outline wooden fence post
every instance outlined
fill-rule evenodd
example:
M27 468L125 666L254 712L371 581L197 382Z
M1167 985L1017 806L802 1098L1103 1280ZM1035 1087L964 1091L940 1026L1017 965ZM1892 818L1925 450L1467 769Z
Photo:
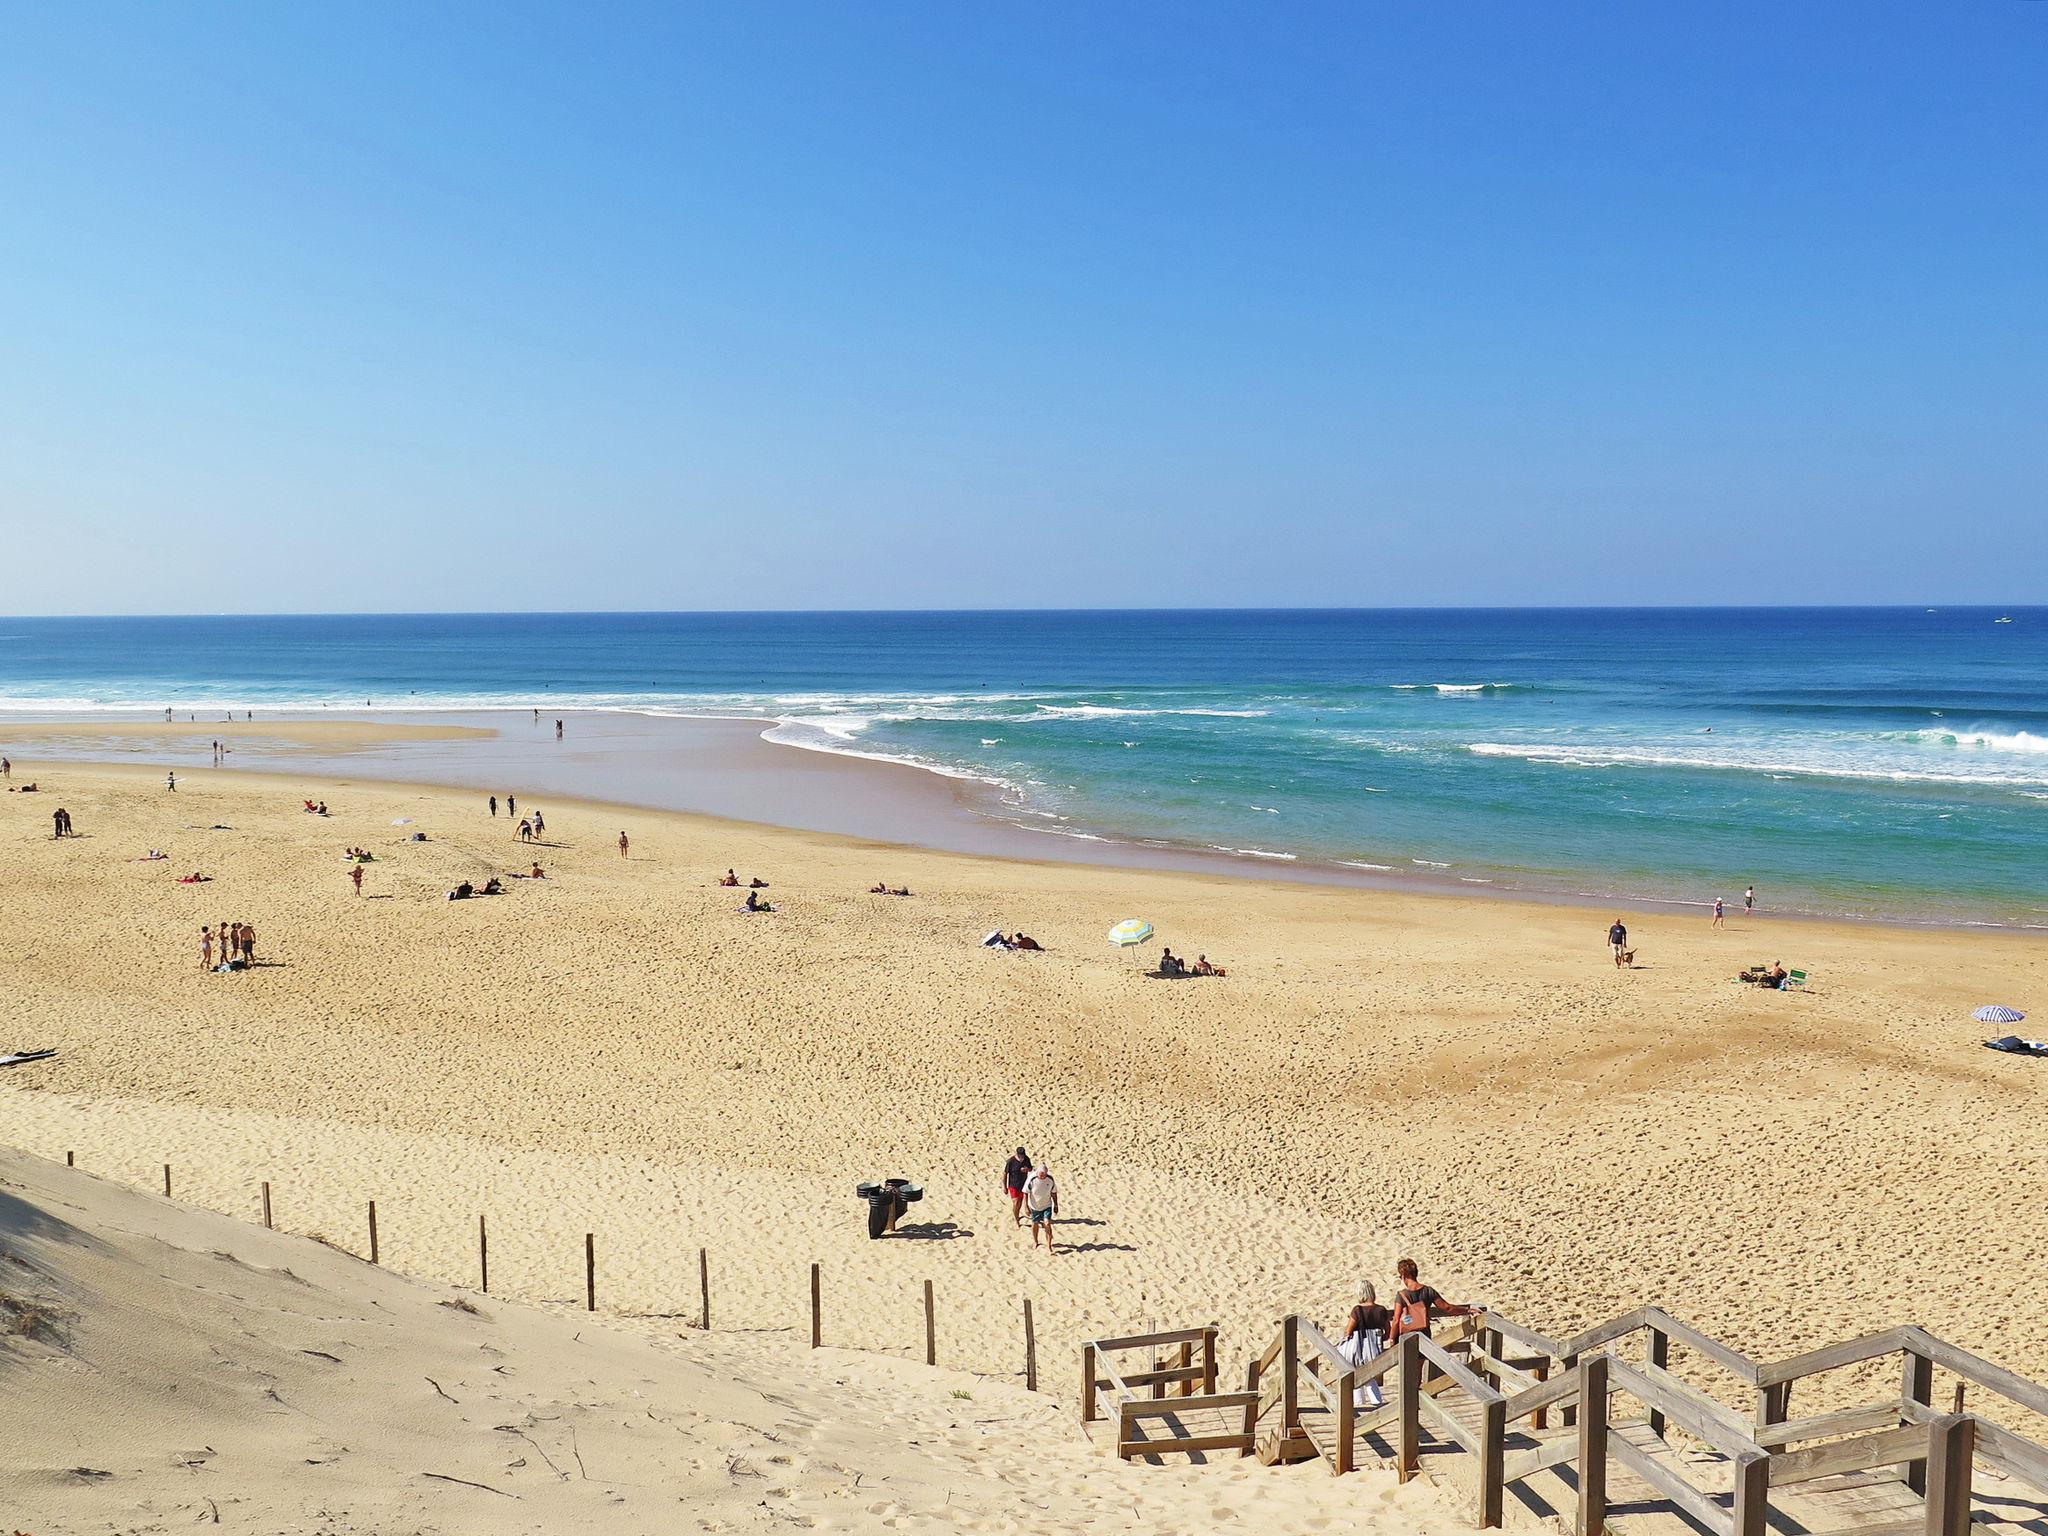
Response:
M594 1234L586 1232L584 1245L586 1276L586 1311L595 1311L595 1277Z
M822 1333L821 1306L821 1268L819 1263L814 1261L810 1266L810 1342L813 1349L821 1347Z
M1096 1349L1093 1343L1084 1343L1082 1347L1082 1387L1081 1412L1083 1424L1093 1422L1096 1417L1096 1382L1097 1374Z
M1281 1367L1283 1373L1281 1398L1283 1411L1281 1434L1283 1444L1291 1438L1299 1423L1298 1384L1299 1341L1298 1314L1290 1313L1282 1322L1283 1344Z
M1733 1520L1732 1536L1765 1536L1768 1518L1769 1452L1744 1452L1735 1462L1731 1513Z
M1661 1328L1650 1329L1647 1358L1649 1364L1659 1369L1668 1367L1669 1337ZM1654 1407L1649 1411L1648 1422L1651 1433L1661 1439L1666 1436L1666 1418L1662 1411Z
M700 1325L707 1333L711 1327L711 1309L708 1272L708 1249L700 1248L699 1258L701 1311L700 1318Z
M67 1167L75 1167L75 1151L67 1150L66 1157L66 1163Z
M172 1194L172 1172L171 1165L167 1163L163 1165L163 1182L165 1198L170 1198Z
M370 1200L368 1206L369 1262L376 1266L380 1263L379 1233L375 1200Z
M1038 1391L1035 1328L1032 1303L1028 1297L1023 1300L1023 1310L1025 1345L1025 1370L1027 1391L1034 1392Z
M1398 1393L1397 1468L1398 1480L1405 1483L1419 1469L1419 1405L1421 1377L1420 1335L1403 1334L1398 1343Z
M1756 1422L1759 1428L1784 1422L1788 1415L1792 1381L1785 1381L1773 1385L1759 1387L1757 1393Z
M480 1289L485 1294L489 1293L488 1245L486 1216L480 1212L478 1219Z
M1970 1527L1975 1423L1969 1416L1947 1415L1931 1424L1925 1508L1925 1536L1965 1536Z
M1933 1361L1928 1355L1914 1350L1910 1346L1902 1353L1902 1399L1925 1407L1931 1403ZM1928 1487L1928 1464L1922 1460L1907 1463L1906 1484L1913 1493L1924 1498Z
M1256 1455L1257 1422L1259 1415L1260 1374L1257 1356L1248 1361L1246 1390L1250 1397L1244 1411L1243 1433L1245 1444L1244 1456Z
M1575 1402L1567 1401L1561 1405L1560 1422L1563 1427L1570 1428L1577 1423L1577 1407ZM1565 1355L1559 1363L1562 1371L1566 1373L1576 1373L1579 1357L1574 1355Z
M1496 1398L1483 1404L1480 1431L1477 1500L1478 1524L1482 1530L1501 1527L1503 1518L1504 1480L1504 1443L1506 1419L1506 1401Z
M1578 1464L1579 1500L1576 1536L1602 1536L1605 1526L1608 1416L1608 1357L1598 1353L1580 1358L1577 1364L1578 1384Z
M928 1366L936 1366L936 1342L933 1282L927 1278L923 1283L923 1302L925 1331L926 1361Z
M1341 1373L1337 1380L1338 1399L1336 1421L1336 1443L1333 1473L1340 1476L1354 1469L1356 1398L1357 1386L1355 1368Z
M1549 1362L1547 1358L1537 1361L1532 1368L1532 1373L1539 1384L1547 1383L1549 1376ZM1532 1429L1545 1430L1548 1426L1548 1407L1536 1408L1532 1417Z
M1203 1395L1215 1395L1217 1391L1218 1375L1218 1329L1214 1324L1204 1327L1202 1340L1203 1358L1203 1371L1201 1390Z
M273 1229L271 1187L269 1181L262 1181L261 1188L261 1197L263 1225L267 1229Z

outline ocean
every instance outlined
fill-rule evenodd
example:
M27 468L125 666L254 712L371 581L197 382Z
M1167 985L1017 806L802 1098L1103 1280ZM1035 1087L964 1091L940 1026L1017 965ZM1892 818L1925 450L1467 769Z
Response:
M1770 910L1943 922L2048 925L2048 609L1672 609L187 617L0 620L0 715L312 710L571 709L772 718L769 739L811 749L892 759L992 785L1003 815L1049 836L1195 847L1261 860L1427 877L1437 884L1737 905L1749 884Z

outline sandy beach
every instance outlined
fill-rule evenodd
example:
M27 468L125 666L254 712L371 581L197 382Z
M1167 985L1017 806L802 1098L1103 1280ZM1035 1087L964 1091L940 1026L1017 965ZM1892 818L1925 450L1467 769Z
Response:
M2048 1094L2041 1065L1980 1050L1973 1005L2039 997L2048 953L2028 936L1628 914L1639 965L1617 972L1604 947L1607 911L985 858L549 797L537 846L472 791L183 767L171 793L160 770L17 759L0 818L14 933L0 967L13 1006L7 1049L55 1046L60 1055L0 1075L6 1143L153 1189L171 1163L178 1199L253 1220L267 1179L279 1227L366 1253L366 1202L377 1201L382 1262L412 1277L474 1285L477 1216L489 1218L493 1292L558 1304L582 1297L584 1233L595 1236L601 1309L634 1318L695 1318L698 1249L709 1252L717 1329L796 1341L807 1331L808 1265L820 1263L829 1345L921 1357L921 1283L934 1282L942 1366L1020 1380L1022 1300L1034 1301L1046 1392L1066 1402L1080 1339L1137 1328L1220 1322L1229 1373L1294 1309L1329 1320L1407 1254L1451 1297L1486 1300L1561 1333L1652 1299L1762 1357L1916 1319L2022 1373L2048 1374L2048 1326L2026 1292L2048 1258L2048 1235L2022 1198L2048 1171L2034 1127ZM1022 1141L1063 1185L1060 1254L1033 1251L996 1188L1002 1159ZM1168 947L1224 965L1227 978L1159 981L1103 935L1125 916L1149 918ZM928 1192L896 1239L869 1241L852 1185L878 1174L917 1178ZM200 969L199 928L226 920L256 926L258 967L227 976ZM1806 993L1766 993L1730 981L1743 964L1780 959L1811 974ZM765 879L773 913L745 914L719 874ZM447 902L449 887L527 870L498 898ZM984 950L989 929L1030 932L1044 954ZM344 847L374 852L356 896ZM50 837L59 805L81 835Z

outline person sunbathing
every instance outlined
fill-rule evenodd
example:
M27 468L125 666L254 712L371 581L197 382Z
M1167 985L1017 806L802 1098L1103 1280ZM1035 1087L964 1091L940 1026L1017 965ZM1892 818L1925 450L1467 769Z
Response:
M1042 952L1043 946L1033 938L1020 931L1010 939L1010 947L1020 950Z
M740 884L737 874L730 868L718 883L722 887L737 888Z
M1173 954L1170 949L1163 949L1158 968L1158 974L1163 977L1180 977L1187 974L1184 962Z
M755 890L767 888L768 883L756 877L751 879L748 883L749 888Z
M1193 974L1197 976L1223 977L1226 973L1223 968L1218 967L1207 961L1205 955L1199 955L1193 969Z
M745 903L739 911L748 913L761 912L770 912L774 910L770 904L760 899L755 890L750 888L747 892Z
M492 896L504 894L504 889L499 878L494 876L489 879L481 890L479 894Z
M178 883L194 884L208 882L209 878L202 873L196 871L184 877L178 877Z

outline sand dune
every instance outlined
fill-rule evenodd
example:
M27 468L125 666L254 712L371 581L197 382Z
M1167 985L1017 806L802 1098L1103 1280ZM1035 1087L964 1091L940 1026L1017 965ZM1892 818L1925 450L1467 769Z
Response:
M2022 1281L2048 1264L2048 1232L2013 1191L2041 1187L2048 1070L1977 1049L1974 1003L2040 999L2048 960L2039 938L1811 924L1631 918L1645 968L1616 974L1602 946L1607 912L979 859L617 808L546 802L549 847L526 850L475 794L190 772L170 796L154 771L39 766L44 794L0 797L0 837L15 921L1 967L19 1044L61 1046L57 1060L0 1076L6 1140L144 1186L174 1162L180 1197L253 1217L258 1179L272 1180L281 1223L362 1249L365 1200L378 1200L386 1263L444 1282L475 1278L475 1216L491 1218L495 1286L525 1298L579 1297L582 1234L597 1233L602 1303L623 1313L695 1313L695 1252L711 1250L720 1326L798 1337L812 1260L824 1265L828 1340L908 1356L922 1351L918 1287L935 1282L943 1364L1015 1378L1023 1297L1036 1303L1049 1391L1070 1396L1077 1342L1101 1331L1219 1321L1233 1371L1289 1309L1329 1318L1406 1252L1445 1289L1563 1332L1653 1298L1764 1357L1910 1318L2027 1374L2048 1375L2048 1320ZM1050 1262L1013 1229L994 1186L1003 1154L1021 1139L1063 1178L1070 1250ZM1225 981L1155 982L1101 940L1110 922L1134 914L1231 969ZM869 1243L851 1185L882 1172L924 1179L916 1237ZM201 922L252 920L267 967L235 977L197 969ZM1782 957L1814 974L1809 995L1762 994L1727 981L1743 962ZM519 867L532 855L551 873L496 900L444 902L453 883ZM744 917L712 878L729 865L770 880L776 914ZM991 926L1033 932L1049 954L990 953L974 941ZM377 850L359 900L338 854L350 842ZM51 842L47 814L63 803L87 836ZM877 878L911 886L911 900L866 895ZM326 798L331 818L300 815L302 795ZM216 878L194 889L169 877L194 866Z

